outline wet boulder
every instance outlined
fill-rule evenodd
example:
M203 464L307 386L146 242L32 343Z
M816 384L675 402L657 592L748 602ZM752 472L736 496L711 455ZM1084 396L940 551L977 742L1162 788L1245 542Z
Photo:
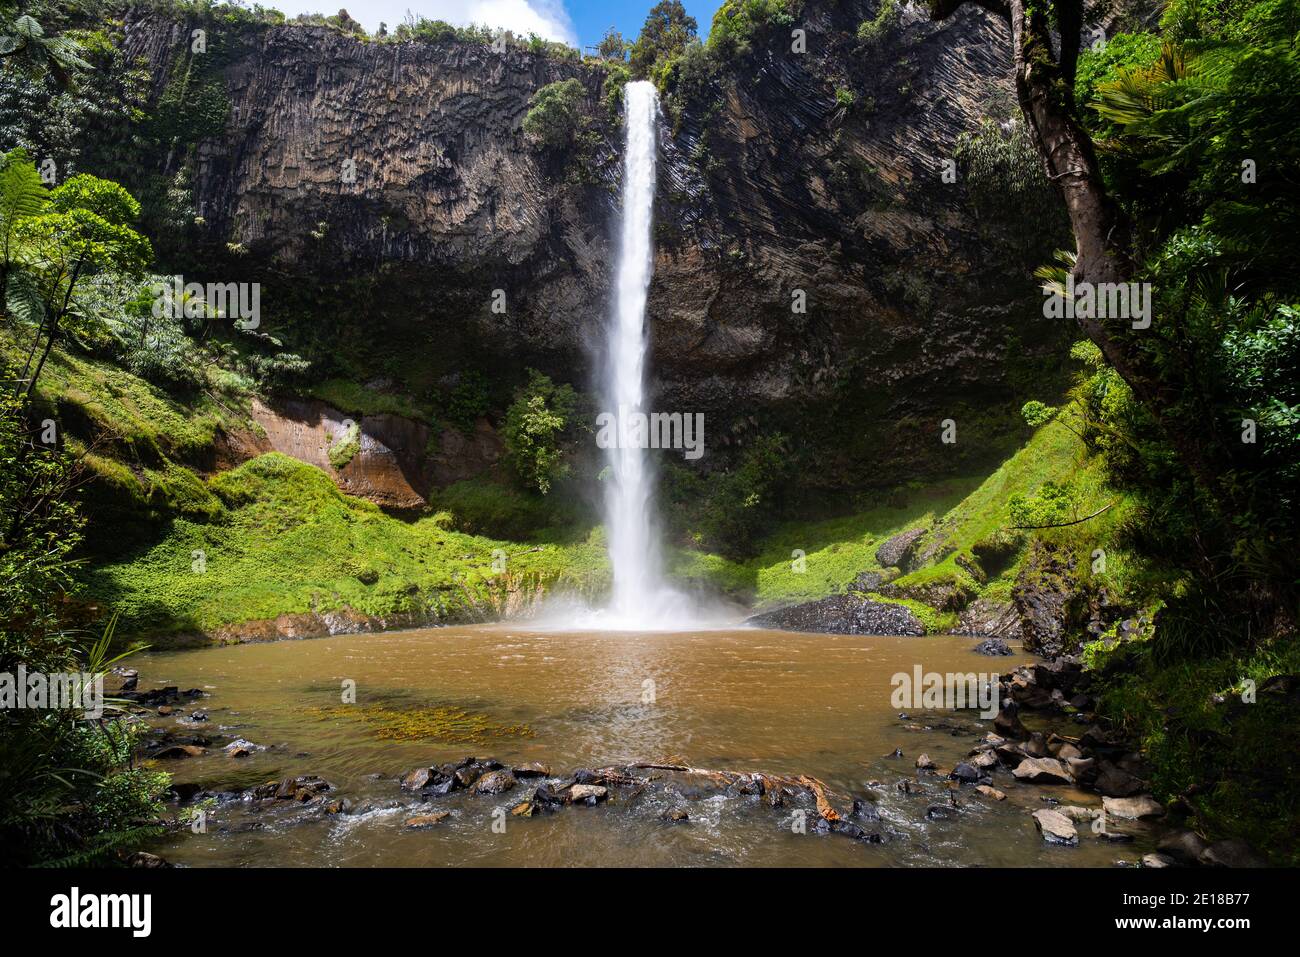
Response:
M1077 610L1081 589L1076 573L1074 555L1041 541L1035 541L1012 589L1012 602L1021 621L1021 632L1025 650L1051 658L1075 651L1080 644Z
M428 784L435 774L433 769L426 767L420 767L407 772L401 779L400 785L403 790L420 790Z
M425 829L437 825L450 816L451 811L437 811L432 813L413 816L405 820L403 826L407 829Z
M1018 705L1013 701L1007 701L994 719L994 728L998 734L1004 737L1018 740L1027 737L1028 733L1018 717Z
M192 744L174 744L163 748L153 754L152 758L163 760L174 760L200 756L205 753L205 748Z
M1052 758L1026 758L1014 769L1013 774L1017 780L1038 784L1071 784L1073 780L1066 766L1061 762Z
M926 633L924 627L912 611L903 605L873 600L853 594L841 594L752 616L746 623L758 627L804 632L861 635L922 636Z
M1151 817L1158 817L1166 814L1163 806L1149 795L1141 795L1132 797L1103 797L1103 807L1107 815L1114 818L1128 820L1134 820Z
M950 773L949 777L964 783L972 784L978 782L983 776L982 772L969 763L963 762L956 765Z
M604 786L587 784L575 783L568 790L567 795L570 803L592 806L608 798L608 790Z
M1098 764L1098 774L1093 787L1102 794L1111 797L1132 797L1148 789L1146 783L1135 775L1108 761L1103 761Z
M529 762L524 764L512 767L512 771L516 778L546 778L552 776L552 771L550 766L540 762Z
M1046 842L1054 844L1073 846L1078 844L1078 834L1075 825L1068 817L1056 810L1050 809L1039 809L1032 814L1036 826Z
M473 787L474 794L491 795L505 792L515 787L517 783L515 776L508 770L502 769L489 772L478 778Z

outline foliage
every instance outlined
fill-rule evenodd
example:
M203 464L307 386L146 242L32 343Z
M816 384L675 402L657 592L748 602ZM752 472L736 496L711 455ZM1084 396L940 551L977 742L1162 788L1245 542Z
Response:
M979 225L998 229L998 242L1018 246L1027 256L1036 255L1043 247L1057 244L1065 237L1068 223L1052 185L1048 180L1040 157L1022 120L1009 118L1004 121L982 119L977 132L960 134L955 152L959 181L963 184Z
M875 16L870 20L863 21L858 27L857 36L860 41L869 44L877 44L889 34L900 22L902 10L898 0L880 0Z
M343 470L360 449L360 426L354 421L349 423L342 433L334 437L328 449L328 458L332 467L337 471Z
M598 55L605 59L622 61L626 59L630 46L619 31L611 26L602 38L597 49Z
M788 41L790 29L795 23L795 15L801 5L797 0L726 0L715 13L707 44L709 50L724 60L740 58L751 53L754 43L781 34Z
M676 59L680 57L692 39L696 37L697 21L687 14L680 0L661 0L648 14L640 34L630 50L630 66L634 77L638 79L652 79L662 88L659 80Z
M474 430L477 419L485 415L491 407L491 391L487 378L481 372L471 369L461 373L456 384L444 402L443 416L450 424L466 434L470 434Z
M114 850L128 848L156 830L151 823L161 809L157 801L167 776L130 769L133 730L115 714L91 721L70 707L42 709L4 709L0 716L0 862L6 866L97 862ZM113 633L111 624L100 640L85 646L64 626L65 602L74 585L73 554L80 540L81 518L70 496L76 481L76 464L67 452L40 444L41 427L32 408L7 389L0 393L0 672L13 674L20 664L30 672L61 673L73 671L101 675L112 662L106 654Z
M759 535L770 528L772 516L778 513L781 499L793 467L788 438L779 432L756 437L746 446L733 466L724 472L705 475L689 467L672 464L665 467L665 484L679 532L694 545L733 558L744 558L753 555Z
M1293 834L1300 813L1293 784L1298 771L1300 708L1285 687L1268 689L1269 678L1300 672L1300 647L1294 644L1245 652L1203 653L1173 661L1160 656L1150 633L1122 642L1112 634L1104 635L1086 648L1086 657L1102 691L1097 711L1131 740L1139 741L1150 764L1154 794L1163 800L1177 799L1190 813L1192 826L1211 841L1229 837L1244 838L1278 864L1294 866L1299 860ZM1257 689L1252 703L1246 694L1249 681Z
M1055 417L1059 410L1036 400L1031 400L1022 407L1022 416L1029 427L1037 429Z
M122 625L134 635L160 638L188 630L213 631L229 623L275 618L282 614L351 610L396 621L404 614L428 621L477 619L499 589L514 581L587 589L604 577L605 555L600 545L539 543L523 550L504 541L465 534L450 527L461 523L458 514L440 510L409 521L391 517L371 503L342 494L321 470L276 453L266 453L205 483L224 506L214 521L175 514L159 534L133 552L87 570L86 596L120 610ZM575 521L573 514L558 514L545 501L497 486L500 495L521 503L525 511L516 515L529 529L554 521ZM495 549L508 551L508 573L502 577L493 567ZM456 485L440 498L439 507L459 509ZM193 551L202 550L207 558L205 574L192 573Z
M59 596L70 590L73 579L72 558L78 544L81 521L67 494L76 482L73 460L67 453L41 443L44 426L9 389L0 389L0 636L4 641L0 656L0 672L10 671L19 660L38 668L58 665L68 652L59 641L43 642L44 637L57 629Z
M584 110L586 91L581 82L573 77L545 85L532 96L529 109L523 121L523 130L535 145L543 149L558 150L571 146L583 130Z
M514 400L507 410L502 434L508 455L517 475L528 489L547 494L554 482L566 476L569 470L564 458L562 443L566 430L571 431L573 414L577 405L577 396L568 384L555 385L550 378L535 370L529 369L527 384L516 392Z
M1008 515L1013 525L1022 528L1040 528L1073 520L1078 518L1073 489L1067 484L1059 484L1051 480L1044 482L1032 495L1016 491L1008 501Z

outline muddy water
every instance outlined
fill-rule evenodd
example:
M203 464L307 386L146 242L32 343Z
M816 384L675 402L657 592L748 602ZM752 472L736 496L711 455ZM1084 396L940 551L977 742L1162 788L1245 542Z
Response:
M162 838L155 849L174 862L193 866L744 865L931 866L935 865L1100 866L1141 858L1152 838L1136 825L1132 844L1108 844L1081 827L1080 847L1046 847L1029 816L1048 797L1095 806L1099 798L1063 787L1018 786L1004 770L994 775L1007 800L996 803L962 787L955 819L927 821L928 806L949 801L949 782L914 770L915 756L926 751L941 768L951 768L992 726L975 712L891 708L891 676L899 672L998 672L1026 657L991 659L973 654L974 639L854 637L746 630L661 634L531 632L501 625L425 630L143 655L136 661L142 689L161 684L204 688L208 721L189 725L185 716L149 719L172 733L207 735L213 742L202 757L158 762L182 781L221 791L299 774L320 774L352 805L348 814L329 815L285 801L261 810L239 799L225 799L210 810L205 834L185 831ZM884 843L864 844L839 835L796 834L792 809L770 809L759 798L706 792L646 793L628 800L519 819L503 813L525 795L527 781L509 793L490 797L458 793L425 801L400 789L397 777L415 766L458 760L468 755L492 756L510 765L540 760L560 775L578 768L637 762L682 763L704 768L812 775L824 781L843 808L853 796L875 801ZM266 747L247 758L230 758L220 747L235 736ZM446 809L452 816L427 830L404 828L411 815ZM689 823L668 824L662 818L671 806L687 810ZM356 704L341 703L344 682L355 682Z

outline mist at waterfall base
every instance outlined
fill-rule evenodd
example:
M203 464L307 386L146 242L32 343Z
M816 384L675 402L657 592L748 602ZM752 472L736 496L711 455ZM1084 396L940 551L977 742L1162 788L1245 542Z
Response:
M548 603L538 623L574 628L661 631L734 625L738 611L722 603L688 595L668 584L664 577L658 525L655 514L655 472L648 449L616 443L606 451L604 522L612 574L612 588L607 607L592 610L560 598ZM638 80L624 86L625 140L620 241L612 312L608 318L605 349L598 378L602 408L630 413L645 412L647 340L645 315L648 290L653 270L653 217L658 139L659 105L654 84Z

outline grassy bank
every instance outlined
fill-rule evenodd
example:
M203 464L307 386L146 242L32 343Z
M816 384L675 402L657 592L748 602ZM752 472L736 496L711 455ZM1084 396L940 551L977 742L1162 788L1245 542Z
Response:
M88 596L121 612L122 628L140 637L187 631L210 632L224 625L294 613L352 610L371 617L410 614L453 619L479 605L490 605L496 592L524 582L585 590L599 587L604 567L604 550L598 540L569 545L511 543L451 530L452 514L443 511L406 521L392 516L371 503L342 494L322 471L276 453L267 453L201 484L214 506L206 520L180 514L169 521L160 540L128 559L92 568L86 578Z

